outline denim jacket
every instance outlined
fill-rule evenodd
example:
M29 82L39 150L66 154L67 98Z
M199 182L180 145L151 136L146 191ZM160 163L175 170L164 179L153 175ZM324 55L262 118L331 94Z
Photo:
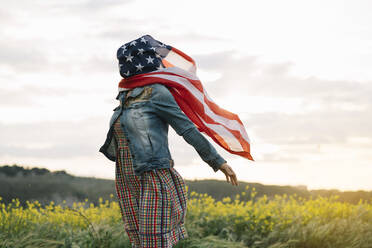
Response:
M115 109L110 121L110 126L106 140L100 150L106 157L112 161L116 161L117 144L113 134L113 124L119 118L124 133L127 139L132 158L134 170L136 175L140 175L145 171L162 168L168 168L173 167L173 162L168 145L168 128L170 124L177 134L183 137L185 141L194 147L202 159L216 172L225 161L211 144L198 130L194 124L181 110L170 92L164 85L158 84L152 84L145 86L135 88L129 91L124 91L119 94L117 98L120 102L120 106Z

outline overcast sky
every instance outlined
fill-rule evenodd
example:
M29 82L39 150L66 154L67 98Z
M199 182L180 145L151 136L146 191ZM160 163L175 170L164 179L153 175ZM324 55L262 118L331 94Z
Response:
M372 1L331 1L276 1L206 1L175 1L58 0L3 0L0 9L0 164L16 164L33 167L45 167L51 170L64 170L75 175L114 178L114 164L97 151L105 139L112 110L118 104L115 98L120 77L115 52L122 44L147 34L192 56L198 64L198 74L209 94L220 106L238 114L244 123L252 142L251 147L255 163L232 155L216 147L236 172L240 181L287 185L307 185L309 189L324 188L337 188L343 190L372 189ZM170 144L176 168L186 179L203 178L225 179L221 172L216 173L198 157L197 152L171 130Z

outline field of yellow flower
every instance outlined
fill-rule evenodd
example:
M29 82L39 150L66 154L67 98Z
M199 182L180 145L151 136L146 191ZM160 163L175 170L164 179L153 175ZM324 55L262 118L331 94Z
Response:
M273 199L268 200L266 196L255 199L255 191L246 189L241 195L236 195L234 199L226 198L218 202L208 195L191 192L188 202L187 218L186 222L188 231L190 237L180 242L176 247L194 247L233 248L244 247L261 248L265 247L276 248L329 248L367 248L372 247L372 204L361 201L357 204L343 203L336 201L336 197L326 198L320 197L306 200L295 196L277 196ZM88 201L77 203L70 207L62 205L56 205L52 202L46 206L42 206L37 202L27 203L27 207L20 206L19 201L15 199L12 203L7 205L0 202L0 247L16 248L21 247L108 247L131 247L123 228L119 206L115 201L102 201L97 205L89 204ZM251 194L251 201L240 201L240 197L247 193Z

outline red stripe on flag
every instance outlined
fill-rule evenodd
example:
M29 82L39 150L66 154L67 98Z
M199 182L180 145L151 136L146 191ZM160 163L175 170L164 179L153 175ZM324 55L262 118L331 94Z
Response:
M174 67L174 65L165 59L162 59L162 62L164 66L168 68L169 67Z

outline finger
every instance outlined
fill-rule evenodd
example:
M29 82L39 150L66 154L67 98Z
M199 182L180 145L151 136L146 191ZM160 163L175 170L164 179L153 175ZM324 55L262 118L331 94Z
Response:
M235 185L235 183L232 177L230 175L230 180L232 185Z
M221 170L225 175L227 182L229 182L229 178L227 172L225 170Z
M234 172L229 168L227 168L226 171L226 176L228 176L230 182L233 186L235 184L233 180L233 178Z
M234 185L237 186L238 186L238 182L236 178L234 180Z
M229 178L227 174L225 174L227 182L229 182Z
M237 186L238 184L237 178L235 173L231 168L230 166L228 169L228 173L230 177L230 179L232 183L232 184Z
M237 185L237 180L236 176L234 172L230 172L232 173L229 173L230 180L233 185Z
M236 175L234 174L232 178L232 179L234 182L237 187L238 185L238 181Z

